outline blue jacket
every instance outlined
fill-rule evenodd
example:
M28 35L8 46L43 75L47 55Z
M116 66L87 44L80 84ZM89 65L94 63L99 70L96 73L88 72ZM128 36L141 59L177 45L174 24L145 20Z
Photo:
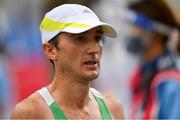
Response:
M178 81L177 79L169 78L163 82L158 86L157 90L157 94L159 101L159 106L160 106L158 114L158 119L162 119L164 118L168 119L171 118L176 119L180 119L180 80Z

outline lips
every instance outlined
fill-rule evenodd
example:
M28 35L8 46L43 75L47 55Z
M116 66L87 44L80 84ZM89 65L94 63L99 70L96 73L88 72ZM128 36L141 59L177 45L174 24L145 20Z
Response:
M83 62L83 65L85 65L89 67L98 67L96 66L100 63L99 62L98 60L87 60Z
M87 65L93 65L97 64L97 61L93 60L87 60L89 61L85 61L84 64Z

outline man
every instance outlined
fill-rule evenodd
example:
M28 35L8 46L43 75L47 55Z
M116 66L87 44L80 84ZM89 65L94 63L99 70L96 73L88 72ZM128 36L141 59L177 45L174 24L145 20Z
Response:
M54 66L55 70L54 80L48 86L41 89L17 105L11 117L12 119L17 118L32 119L39 118L43 119L47 118L64 119L108 119L115 118L113 119L123 118L123 113L122 108L118 101L112 96L108 94L102 94L90 87L91 81L97 78L99 74L100 68L100 60L102 53L102 36L105 35L112 37L116 37L116 33L112 26L108 24L99 21L99 18L87 7L75 4L65 4L55 8L46 14L40 26L43 46L46 56L50 59Z
M132 107L131 105L132 118L151 119L155 118L156 119L176 119L180 118L180 113L179 109L180 103L180 73L177 66L175 56L176 52L172 50L168 47L169 37L172 30L178 26L174 17L170 9L163 0L144 0L131 5L129 7L133 16L129 17L134 19L128 19L132 26L130 36L127 40L127 47L130 52L138 55L141 61L139 66L131 80L132 98Z

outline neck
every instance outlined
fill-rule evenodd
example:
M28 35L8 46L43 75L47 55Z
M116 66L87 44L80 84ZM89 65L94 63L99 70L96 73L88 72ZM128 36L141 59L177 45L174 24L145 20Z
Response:
M63 72L56 72L55 75L53 82L48 86L48 88L54 98L58 104L62 104L66 106L66 105L68 106L81 108L85 106L88 102L89 100L89 95L90 83L89 81L81 80L77 78L73 77L67 73Z

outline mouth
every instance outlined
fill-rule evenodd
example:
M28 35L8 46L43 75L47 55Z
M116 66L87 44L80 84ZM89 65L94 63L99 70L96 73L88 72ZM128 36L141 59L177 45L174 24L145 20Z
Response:
M89 67L90 68L96 68L98 65L99 61L97 60L88 60L84 62L83 61L83 65L85 65Z

